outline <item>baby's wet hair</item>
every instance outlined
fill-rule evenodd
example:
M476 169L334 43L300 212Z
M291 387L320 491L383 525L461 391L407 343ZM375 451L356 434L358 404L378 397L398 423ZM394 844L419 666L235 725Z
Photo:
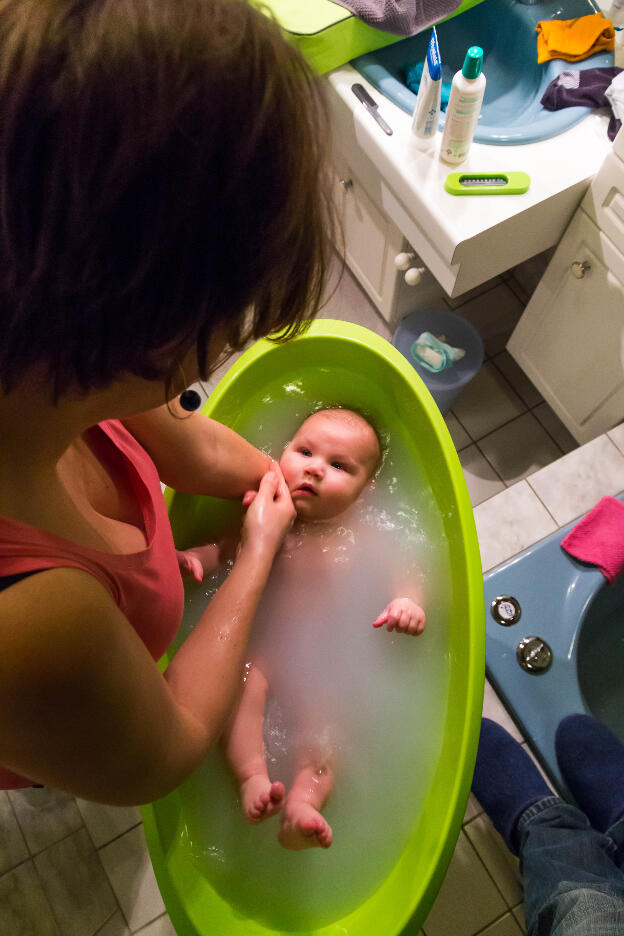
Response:
M374 419L366 410L334 404L319 403L317 407L313 410L302 420L301 425L308 418L319 413L341 413L354 416L364 422L374 433L377 443L378 450L377 455L369 476L369 480L373 480L378 474L383 464L386 455L387 447L383 440L383 436L377 427Z

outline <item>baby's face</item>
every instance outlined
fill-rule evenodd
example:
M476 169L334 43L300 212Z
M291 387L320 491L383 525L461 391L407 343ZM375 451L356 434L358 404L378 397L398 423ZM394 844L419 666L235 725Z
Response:
M308 520L320 520L333 518L348 508L358 497L370 479L378 460L379 448L375 433L365 420L347 411L332 410L315 413L303 423L283 453L280 465L299 517Z

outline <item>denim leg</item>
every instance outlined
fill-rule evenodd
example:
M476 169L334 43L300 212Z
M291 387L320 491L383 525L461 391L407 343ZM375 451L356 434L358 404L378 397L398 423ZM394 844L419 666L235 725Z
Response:
M624 873L617 865L618 849L614 839L593 829L585 815L575 807L555 797L548 797L525 810L518 823L521 867L524 882L527 929L529 936L624 936Z
M606 835L613 840L616 848L614 859L615 862L620 869L624 869L624 814L616 823L606 830Z

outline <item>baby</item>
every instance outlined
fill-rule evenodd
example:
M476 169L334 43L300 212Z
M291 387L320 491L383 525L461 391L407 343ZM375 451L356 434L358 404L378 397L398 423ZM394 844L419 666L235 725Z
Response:
M283 782L271 782L267 769L263 737L263 722L269 683L258 660L248 666L242 696L224 735L226 756L239 787L243 814L249 823L258 823L282 811L278 840L283 847L296 850L317 846L329 848L333 831L321 812L333 786L333 768L330 754L312 741L299 749L293 784L287 795ZM381 448L376 432L360 414L345 409L327 409L316 412L304 421L284 451L279 464L297 512L297 520L289 537L291 541L297 536L297 525L327 521L344 513L371 482L381 462ZM424 629L425 613L411 597L399 597L391 601L372 623L375 627L418 636ZM216 548L210 545L180 554L181 568L199 581ZM242 504L248 508L255 496L255 492L247 492ZM288 539L282 549L288 549Z

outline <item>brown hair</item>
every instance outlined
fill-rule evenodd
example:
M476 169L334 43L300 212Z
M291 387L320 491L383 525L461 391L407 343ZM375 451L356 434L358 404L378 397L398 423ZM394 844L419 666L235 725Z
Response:
M84 391L107 385L127 372L150 379L166 379L193 346L205 377L206 350L211 334L222 329L232 350L242 347L247 340L279 332L281 341L299 332L319 308L329 265L329 240L335 228L327 170L328 111L318 79L271 18L242 0L4 0L0 8L0 386L9 393L32 367L45 367L57 396L73 384Z

